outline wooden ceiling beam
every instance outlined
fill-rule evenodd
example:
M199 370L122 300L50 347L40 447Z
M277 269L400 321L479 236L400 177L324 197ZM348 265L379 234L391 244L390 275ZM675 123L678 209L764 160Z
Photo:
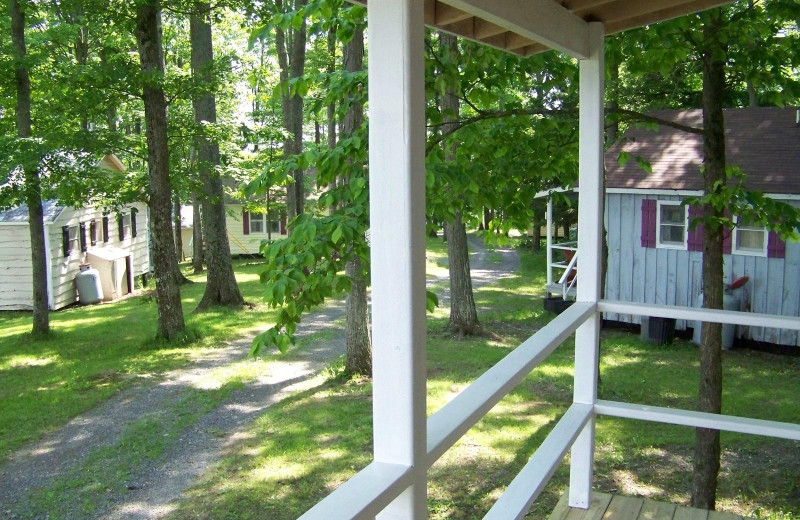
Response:
M684 3L657 11L607 24L605 26L606 35L612 34L662 21L673 19L681 16L701 11L726 4L731 3L731 0L695 0L688 3Z
M507 50L513 50L522 49L535 43L537 43L532 40L518 34L509 32L510 33L506 33L506 40L504 48Z
M643 16L653 13L672 8L678 8L684 5L693 3L694 0L683 0L676 3L676 0L650 0L646 2L639 0L617 0L617 1L599 6L577 10L573 12L584 19L600 21L604 23L610 23L632 18Z
M461 10L439 1L434 1L435 10L434 21L434 25L447 25L465 20L473 17L474 16Z
M612 3L616 0L560 0L559 3L570 11L574 12L578 10L597 7L606 4Z
M476 39L483 40L506 32L508 30L498 25L479 18L475 18L474 29L474 36Z
M575 57L583 59L588 57L588 23L552 0L445 0L444 3L500 26L529 39L543 43L553 48L567 53Z

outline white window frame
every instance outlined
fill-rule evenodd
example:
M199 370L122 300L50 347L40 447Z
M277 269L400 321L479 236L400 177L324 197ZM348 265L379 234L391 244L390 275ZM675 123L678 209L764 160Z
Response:
M130 212L125 212L127 213L122 214L122 226L123 236L122 240L127 240L132 238L131 221L131 216Z
M732 231L731 254L758 257L768 257L768 236L769 234L765 226L760 226L756 225L752 226L740 226L738 216L736 219L736 225ZM741 250L738 247L738 234L740 230L751 231L761 231L763 235L762 247L761 251Z
M661 210L662 206L680 206L682 205L681 201L667 201L657 200L656 223L656 248L665 249L687 250L689 222L688 209L688 205L683 205L684 211L684 239L682 244L672 243L663 244L661 240Z
M81 255L79 225L68 226L68 236L69 252L66 258L71 258L75 252Z
M251 212L250 217L250 221L249 225L251 234L265 234L266 232L265 214L261 213L255 213ZM260 225L260 229L255 229L256 224Z

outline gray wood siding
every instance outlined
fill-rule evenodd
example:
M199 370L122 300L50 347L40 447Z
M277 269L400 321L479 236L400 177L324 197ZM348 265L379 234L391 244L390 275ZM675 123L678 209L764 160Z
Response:
M12 225L8 224L0 227L0 310L20 310L32 308L32 275L29 230L27 225Z
M609 259L606 280L606 298L612 300L684 306L694 306L702 286L702 253L682 250L641 247L641 201L646 198L658 200L681 200L676 196L664 196L610 193L606 195L605 223L608 234ZM800 316L800 243L788 242L785 259L737 255L724 255L724 278L728 283L741 276L750 276L750 282L736 293L743 305L743 310L754 312L793 316ZM800 336L797 332L761 327L738 327L737 336L784 345L800 346ZM629 323L640 323L640 317L608 313L604 318ZM680 319L676 324L679 330L686 329L687 323Z

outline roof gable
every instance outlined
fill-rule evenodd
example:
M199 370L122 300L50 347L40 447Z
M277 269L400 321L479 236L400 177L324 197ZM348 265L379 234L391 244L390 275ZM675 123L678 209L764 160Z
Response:
M800 194L800 127L796 124L797 108L744 108L724 110L726 133L726 160L728 165L740 167L748 176L746 184L749 188L767 193ZM605 154L606 188L694 190L703 189L701 171L703 160L702 136L662 126L656 131L640 128L632 128L621 141L612 146ZM702 128L702 111L698 109L681 111L654 111L651 115L698 128ZM629 160L623 167L619 163L619 154L624 151L630 154L631 159L640 156L652 166L652 173L645 172L634 160Z

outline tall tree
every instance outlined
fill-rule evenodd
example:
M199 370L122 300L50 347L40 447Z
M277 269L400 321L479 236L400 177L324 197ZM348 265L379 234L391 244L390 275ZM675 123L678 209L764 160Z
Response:
M449 329L461 336L477 334L481 331L474 300L470 270L469 251L466 230L461 211L457 209L445 223L446 229L450 286L450 308ZM442 128L444 132L450 132L455 129L459 117L458 76L450 83L441 99L441 110L444 124ZM457 63L461 60L455 58L459 55L457 38L447 33L439 33L441 49L451 57L451 62ZM458 142L446 140L442 142L446 148L446 161L454 161Z
M345 267L345 274L352 282L346 301L346 369L348 373L372 376L371 343L367 294L367 277L366 268L358 255L351 255ZM363 71L364 47L363 27L357 26L351 40L345 45L343 55L343 68L346 73L357 73ZM342 124L342 138L349 138L363 126L363 103L361 99L351 99L347 112ZM349 183L349 179L343 180Z
M191 57L193 75L200 85L200 89L193 99L195 122L202 131L196 143L198 168L203 186L202 212L204 237L208 247L206 251L206 261L208 268L207 282L203 296L196 309L203 310L215 305L229 305L240 306L245 304L238 287L233 269L227 232L223 185L219 174L220 156L218 143L206 132L217 123L216 104L212 81L213 65L213 45L210 15L212 6L207 2L197 2L190 19Z
M290 81L300 79L304 75L306 54L307 32L306 18L302 12L308 0L287 0L286 10L295 12L294 18L299 17L299 25L290 20L286 23L276 24L276 35L275 39L280 70L283 125L287 133L284 143L284 157L290 157L302 153L303 99L299 92L290 85ZM287 187L287 217L290 223L304 211L304 173L302 168L295 168ZM281 14L284 10L284 0L275 0L276 10Z
M707 194L723 192L726 183L725 132L722 101L725 89L725 72L726 48L718 36L723 24L722 11L718 10L704 16L703 41L701 52L703 85L702 93L703 109L704 190ZM720 431L712 429L696 428L693 480L691 502L693 508L715 509L717 479L720 466ZM722 406L722 324L705 322L703 326L700 361L699 411L720 414ZM704 308L723 309L723 228L719 226L706 226L704 233L702 270L703 280ZM703 207L704 215L720 220L724 218L723 207L708 203Z
M169 340L177 339L184 331L185 325L181 302L179 284L175 274L178 269L172 236L171 215L171 191L169 175L169 156L167 138L167 119L166 100L163 88L164 72L164 59L162 43L161 14L158 0L145 0L137 6L134 33L137 39L143 80L142 96L144 101L148 164L148 205L150 216L151 250L154 265L158 306L157 336Z
M38 168L38 159L27 158L23 163L25 200L27 205L31 248L33 296L33 334L44 335L50 332L48 303L46 255L41 185ZM17 133L20 140L30 141L32 137L31 106L31 91L29 71L27 63L27 51L25 39L25 13L20 0L10 0L11 38L14 51L16 93Z

